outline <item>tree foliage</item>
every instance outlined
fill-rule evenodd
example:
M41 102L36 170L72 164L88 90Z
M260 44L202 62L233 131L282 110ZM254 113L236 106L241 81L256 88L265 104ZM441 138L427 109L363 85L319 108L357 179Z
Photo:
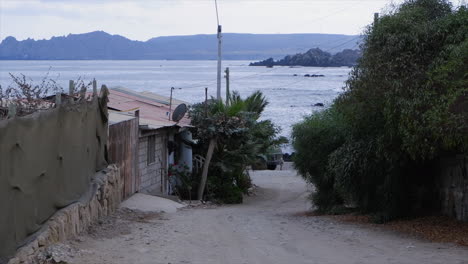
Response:
M56 80L49 77L49 73L48 71L39 83L35 83L31 78L27 77L23 74L15 75L9 72L12 82L8 87L4 88L0 85L0 119L3 119L7 117L10 106L16 108L15 116L22 116L31 114L37 111L49 109L55 107L55 102L50 101L49 97L58 93L64 93L64 89L57 84ZM73 88L72 92L74 96L79 96L81 91L86 90L90 87L92 83L86 83L81 77L74 81L75 86Z
M203 155L207 152L210 141L216 139L216 146L209 168L207 186L207 197L220 200L226 203L235 203L242 202L242 195L250 186L250 178L246 171L247 166L253 164L259 155L265 154L270 147L279 145L287 142L285 138L276 136L281 131L269 120L258 121L268 103L261 92L258 91L243 99L236 91L231 95L228 105L213 99L205 103L195 104L190 111L191 124L195 127L194 136L201 141L196 151Z
M424 196L431 196L434 192L430 170L434 161L443 156L467 151L468 141L468 11L465 6L455 10L447 0L407 0L401 5L382 17L365 31L362 47L363 54L357 65L351 72L343 94L336 99L331 109L312 116L293 128L294 146L300 146L296 154L296 166L303 175L312 175L319 180L326 179L333 184L325 189L317 188L341 197L332 201L335 205L350 203L358 205L362 211L378 213L380 220L387 220L394 217L411 214L415 209L414 204L421 205ZM316 152L315 156L325 156L315 165L305 166L301 160L309 148ZM326 140L320 143L304 140L305 130L319 137L313 140ZM328 209L331 205L318 203L319 208ZM337 147L335 138L343 139ZM320 135L324 129L328 135ZM331 132L325 129L333 127ZM313 123L309 120L321 121Z
M322 212L332 210L336 205L340 205L344 202L339 194L334 189L335 179L328 174L328 156L343 144L345 139L345 129L341 126L344 124L340 120L339 114L333 107L305 118L303 122L295 125L293 131L293 144L296 154L293 159L295 166L304 179L314 184L316 188L316 192L311 196L314 203L320 206L318 209Z

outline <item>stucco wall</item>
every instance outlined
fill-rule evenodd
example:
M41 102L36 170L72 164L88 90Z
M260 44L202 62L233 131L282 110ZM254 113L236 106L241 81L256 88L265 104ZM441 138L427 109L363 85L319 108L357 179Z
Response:
M91 190L91 181L96 172L104 169L107 165L107 96L103 88L102 97L80 103L60 105L59 107L25 116L0 121L0 253L0 260L14 253L17 248L25 244L30 237L58 210L83 199Z
M99 172L93 177L92 184L93 188L89 200L75 203L64 208L53 215L42 228L34 239L24 246L19 249L14 258L10 259L9 264L24 264L43 263L45 262L47 247L55 243L67 240L86 230L90 225L101 217L109 215L117 209L121 201L123 189L123 178L118 167L114 165L110 165L107 169Z

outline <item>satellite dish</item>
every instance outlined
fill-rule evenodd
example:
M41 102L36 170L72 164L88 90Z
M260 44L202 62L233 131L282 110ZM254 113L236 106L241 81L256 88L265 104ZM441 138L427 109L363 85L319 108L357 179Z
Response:
M172 120L176 122L180 121L183 118L187 111L187 105L185 104L181 104L177 106L173 112L172 116Z

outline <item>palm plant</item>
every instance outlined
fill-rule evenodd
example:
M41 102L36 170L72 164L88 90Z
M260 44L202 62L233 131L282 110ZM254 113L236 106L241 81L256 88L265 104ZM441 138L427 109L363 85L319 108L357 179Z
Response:
M217 149L216 164L223 172L241 171L245 171L246 166L254 161L259 152L265 148L265 139L273 139L278 131L270 121L268 121L270 125L265 126L265 121L257 122L268 103L261 92L257 91L243 100L238 92L233 92L226 105L221 101L213 100L207 105L195 105L191 112L192 124L198 129L198 134L204 142L209 142L198 190L198 199L202 199L206 184L209 168L215 149ZM264 135L264 138L258 138L257 135ZM269 128L269 130L261 131L265 128Z
M256 91L251 95L243 100L240 95L237 91L234 91L230 97L229 99L230 105L242 105L242 111L243 111L255 114L257 120L260 117L263 112L265 108L269 103L261 91Z

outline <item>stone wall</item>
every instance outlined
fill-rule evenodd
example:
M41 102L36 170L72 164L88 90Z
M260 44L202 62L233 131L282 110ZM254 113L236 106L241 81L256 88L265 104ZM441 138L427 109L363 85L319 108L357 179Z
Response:
M145 193L160 194L164 194L166 186L165 186L167 171L166 165L167 163L167 137L163 130L158 133L149 134L144 136L140 136L139 143L139 155L138 164L140 176L140 192ZM148 163L148 144L150 136L155 136L155 161L149 164Z
M439 170L436 186L439 186L440 204L440 209L443 214L457 219L463 221L468 221L468 156L460 155L455 157L442 159L440 162Z
M94 222L100 218L108 215L113 212L120 205L123 189L123 180L121 176L120 171L115 165L110 165L107 169L96 174L93 180L93 188L88 197L87 201L78 202L70 205L56 212L36 234L32 236L32 240L27 244L17 250L15 257L9 260L8 264L27 264L42 263L43 252L52 244L64 241L71 238L84 231Z

